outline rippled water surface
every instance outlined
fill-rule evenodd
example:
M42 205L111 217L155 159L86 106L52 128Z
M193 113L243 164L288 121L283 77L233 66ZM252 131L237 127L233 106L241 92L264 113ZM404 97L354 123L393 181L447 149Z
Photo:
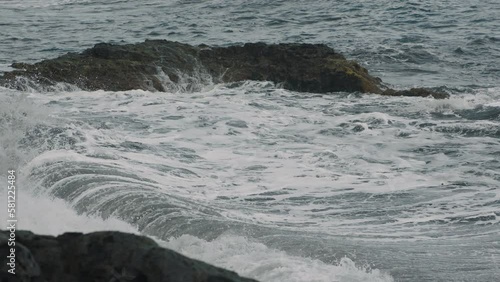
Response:
M43 58L54 57L68 51L80 51L99 42L138 42L147 39L168 39L194 44L204 43L218 45L257 41L272 42L314 42L325 43L364 64L375 74L387 81L399 85L467 85L496 86L500 75L498 64L500 57L500 24L498 20L500 4L497 0L469 1L450 0L446 1L423 0L415 1L318 1L308 2L292 0L282 1L153 1L117 1L36 0L19 2L1 0L0 35L2 42L0 49L0 64L8 65L14 60L33 62Z
M137 90L122 92L87 92L65 86L51 93L21 92L0 87L0 169L16 168L19 172L19 223L22 228L52 235L71 230L90 231L108 229L140 233L154 237L167 247L263 281L496 281L500 276L500 26L498 1L271 1L45 1L0 1L0 71L9 70L13 61L32 62L87 48L98 42L140 42L147 38L168 39L194 44L205 43L223 46L243 42L318 42L327 44L367 67L371 72L397 87L439 86L453 95L447 100L338 93L323 95L289 92L264 81L202 86L196 93L154 93Z

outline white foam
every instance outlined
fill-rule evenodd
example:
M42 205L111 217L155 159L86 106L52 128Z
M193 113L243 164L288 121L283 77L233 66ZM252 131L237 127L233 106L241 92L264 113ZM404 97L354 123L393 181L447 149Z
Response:
M289 255L285 252L269 249L264 245L239 236L224 235L212 241L206 241L190 235L184 235L178 238L173 238L167 242L159 240L153 237L161 246L177 251L192 258L198 259L220 267L226 268L237 272L241 275L257 279L263 282L300 281L315 281L319 282L344 281L394 281L390 275L364 267L356 266L354 262L347 258L343 258L337 265L327 264L317 260ZM81 232L86 233L98 231L119 231L140 234L136 228L127 223L112 217L106 219L82 214L77 214L69 204L60 199L48 198L44 195L35 196L25 190L19 185L17 198L18 202L18 230L29 230L35 233L55 236L67 232ZM6 209L0 209L0 220L6 223L7 216ZM3 188L0 193L0 201L7 202Z
M28 148L19 149L19 142L25 135L26 131L37 125L45 122L49 120L47 110L32 101L26 93L21 93L0 87L0 170L5 171L19 167L23 165L38 153L33 151Z
M289 255L282 251L270 249L264 245L240 236L224 235L212 241L207 241L188 235L184 235L178 238L174 238L162 244L166 247L178 250L184 254L196 258L237 271L244 276L252 277L261 281L272 282L296 282L309 281L313 282L352 281L393 281L391 276L380 271L358 266L348 258L342 258L338 264L327 264L318 260L311 259Z
M331 198L344 194L346 188L353 192L371 195L409 192L463 181L467 165L456 168L452 164L484 161L484 156L475 152L483 152L485 145L473 139L456 137L450 140L432 127L418 127L419 123L435 123L440 126L447 126L449 122L431 119L427 112L452 112L456 110L475 108L482 103L491 102L496 92L484 92L456 96L448 100L421 99L410 97L382 97L374 95L342 98L331 96L297 99L293 93L259 82L247 82L238 87L219 85L205 92L189 93L155 93L139 90L119 92L86 91L51 93L36 98L43 103L54 101L50 106L63 118L87 121L93 115L111 118L107 129L99 129L89 126L80 128L86 138L83 152L53 151L36 159L37 165L71 156L72 160L97 163L109 162L87 157L83 155L106 155L117 167L155 181L176 194L209 203L221 197L243 199L272 191L277 193L267 208L243 202L222 203L220 207L229 218L273 225L280 222L299 225L314 218L322 224L301 228L328 233L348 235L358 231L359 221L342 218L331 220L320 218L311 210L329 208L326 204L305 203L297 206L289 198ZM479 186L473 191L439 199L440 205L456 200L465 209L474 193L485 191L489 186ZM149 169L160 165L188 169L198 176L188 179ZM438 210L421 209L413 215L415 222L420 222L420 218L445 217L450 213ZM439 151L448 147L450 142L460 144L460 157L451 156ZM144 145L145 150L124 150L120 145L125 141ZM388 233L376 223L364 225L364 232ZM389 233L415 235L415 229L408 227L401 231L395 223ZM178 151L188 151L198 158L187 164ZM475 180L494 186L498 181L491 178L479 178ZM228 121L244 121L244 127L228 126ZM401 131L410 133L408 138L398 138ZM147 125L147 129L136 129L134 124ZM347 204L341 208L357 213ZM164 119L169 116L181 116L181 119ZM268 212L275 209L289 212L280 213ZM363 111L365 106L380 110ZM354 131L354 126L361 126L363 131ZM480 121L470 126L479 127ZM260 166L258 170L248 169Z
M17 184L17 208L18 230L29 230L38 234L54 235L59 235L65 232L83 232L85 233L99 231L119 231L133 233L139 233L136 229L129 224L111 217L105 220L100 217L77 214L73 208L68 203L63 200L55 198L49 198L45 195L41 195L35 196L26 190L28 185L22 179L18 179ZM7 216L7 210L3 208L0 211L0 218L2 222L6 222ZM7 202L6 195L3 188L0 199L2 203Z
M181 203L187 219L195 213L195 206L211 207L221 221L253 224L276 230L311 232L327 236L350 236L376 241L381 237L401 240L436 236L436 229L432 222L443 222L453 227L438 236L452 236L455 226L450 218L457 216L473 220L493 213L494 206L487 205L500 197L498 178L493 170L483 169L488 161L494 164L494 157L489 154L497 149L498 141L492 138L468 138L458 134L438 131L439 127L467 126L473 129L481 128L485 121L462 121L434 118L432 114L441 113L453 117L454 112L495 102L496 92L466 94L442 101L404 97L354 96L300 96L265 83L247 82L239 86L217 85L203 92L189 93L155 93L139 90L119 92L95 91L56 92L30 96L36 106L29 108L30 121L36 124L40 120L53 127L56 119L66 122L66 127L84 136L75 150L61 146L25 159L32 160L21 168L38 185L45 178L60 181L51 187L36 187L48 193L56 189L62 189L66 180L86 176L58 174L53 166L49 174L42 169L53 164L62 168L68 164L67 173L79 173L72 166L96 169L97 176L101 167L109 168L118 174L138 176L130 180L139 187L134 193L141 193L141 181L146 180L151 197L168 195L172 198L189 199L189 206ZM339 263L329 264L308 258L291 256L284 252L269 248L250 238L227 234L210 241L186 235L171 239L168 244L184 253L265 281L383 281L391 278L387 275L357 266L346 258ZM71 230L90 231L106 228L136 232L131 225L111 219L106 220L71 213L73 204L107 185L96 180L86 192L82 187L68 205L59 200L20 198L20 205L41 205L23 216L28 227L40 233L58 233ZM17 154L16 142L30 125L28 120L26 126L9 128L18 135L4 147ZM37 219L44 209L61 224L55 227L50 220ZM110 198L126 192L128 179L122 179L124 184L120 192L108 194ZM99 213L100 204L91 202L89 210ZM191 172L183 175L170 173L170 168ZM38 112L48 112L51 117L35 119ZM496 220L480 222L495 225ZM486 229L473 234L492 232ZM493 127L497 121L486 121ZM464 182L471 182L465 187L459 186Z

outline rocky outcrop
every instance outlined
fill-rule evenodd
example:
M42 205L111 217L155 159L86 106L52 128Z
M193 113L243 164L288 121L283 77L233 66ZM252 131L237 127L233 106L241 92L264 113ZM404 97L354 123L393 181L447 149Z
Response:
M69 53L60 57L33 64L16 63L11 66L17 70L5 73L0 83L12 87L22 87L17 82L17 77L26 77L42 85L52 85L58 82L66 82L87 90L98 90L121 91L135 89L166 91L169 87L180 86L186 90L194 90L202 84L208 83L233 82L246 80L269 81L279 84L284 88L295 91L319 93L338 92L356 92L406 96L432 96L440 99L446 96L442 93L408 90L387 92L380 79L369 75L367 70L354 61L348 60L343 56L324 44L281 44L247 43L242 46L212 47L205 45L194 46L165 40L147 40L139 44L116 45L101 43L80 53Z
M209 73L221 78L222 82L227 82L247 80L270 81L281 84L284 88L295 91L321 93L345 91L349 92L378 93L382 92L379 86L380 79L370 76L367 70L355 62L346 60L342 55L325 45L319 44L281 44L269 45L262 43L240 45L225 48L217 47L200 52L200 60Z
M159 247L154 241L148 238L120 232L99 232L87 234L77 233L66 233L57 237L37 235L27 231L16 231L16 264L15 275L8 272L9 267L6 255L11 247L7 245L9 233L4 231L0 231L0 282L22 282L26 281L35 282L85 282L90 281L101 282L124 281L147 282L251 282L255 280L240 277L234 272L215 267L203 262L188 258L176 252Z

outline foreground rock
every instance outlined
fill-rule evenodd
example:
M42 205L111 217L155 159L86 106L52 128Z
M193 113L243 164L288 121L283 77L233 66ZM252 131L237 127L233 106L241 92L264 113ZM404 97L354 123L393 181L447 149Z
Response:
M12 87L23 88L18 82L17 77L26 77L42 85L52 85L58 82L63 82L73 84L85 90L97 90L122 91L136 89L163 91L175 89L194 90L201 85L210 83L233 82L248 80L271 81L279 84L284 88L294 91L320 93L337 92L355 92L405 96L432 96L436 98L446 98L443 93L408 90L387 92L380 79L369 75L367 70L354 61L350 61L326 45L320 44L280 44L248 43L242 46L220 47L210 47L205 45L195 46L164 40L148 40L142 43L122 45L116 45L101 43L78 54L70 53L55 59L47 60L34 64L16 63L12 65L16 70L5 73L0 83Z
M0 260L0 282L34 281L67 282L101 281L106 282L114 281L157 282L256 282L255 280L243 278L233 272L212 266L203 262L191 259L173 251L161 248L152 240L148 238L120 232L99 232L87 234L75 233L66 233L57 237L37 235L27 231L17 231L16 236L16 275L6 272L9 268L6 256L10 247L7 246L8 232L0 230L0 252L2 256Z

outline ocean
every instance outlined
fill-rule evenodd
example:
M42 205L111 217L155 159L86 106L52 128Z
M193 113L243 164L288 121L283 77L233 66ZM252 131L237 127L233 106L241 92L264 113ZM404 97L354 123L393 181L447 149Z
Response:
M186 43L225 46L261 41L268 43L295 42L327 44L395 87L437 87L451 94L448 100L349 93L316 94L287 91L269 82L250 81L224 84L201 83L195 93L181 85L167 93L138 90L118 92L82 90L70 85L58 85L51 93L33 87L24 92L0 87L0 181L7 183L7 170L16 169L17 179L19 229L54 235L70 231L118 230L150 236L166 247L261 281L500 281L500 2L492 0L330 1L233 1L29 0L25 1L0 1L0 72L9 71L13 62L32 63L71 52L80 52L100 42L135 43L150 39L166 39ZM0 219L6 223L7 209L1 204ZM6 189L1 188L0 200L6 204Z

